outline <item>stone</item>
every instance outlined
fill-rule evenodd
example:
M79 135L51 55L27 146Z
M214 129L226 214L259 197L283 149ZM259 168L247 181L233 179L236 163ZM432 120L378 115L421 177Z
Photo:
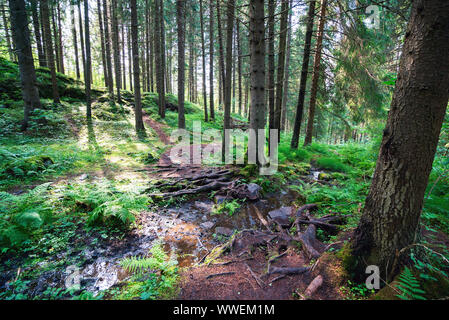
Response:
M283 227L287 227L291 224L290 219L292 212L292 207L281 207L281 208L268 212L269 217L273 220L280 224Z
M196 208L204 212L211 212L211 211L213 207L213 203L210 201L206 202L200 201L195 201L194 206Z
M256 200L260 198L260 192L262 188L257 184L253 183L251 183L247 185L248 195L247 193L247 198L251 200Z
M233 230L229 229L231 228L222 227L219 227L215 228L215 233L218 235L231 236L233 234Z
M202 223L201 222L200 227L207 230L211 229L214 225L214 222L208 221Z
M215 195L214 200L216 204L220 204L224 202L227 198L226 196L219 195Z

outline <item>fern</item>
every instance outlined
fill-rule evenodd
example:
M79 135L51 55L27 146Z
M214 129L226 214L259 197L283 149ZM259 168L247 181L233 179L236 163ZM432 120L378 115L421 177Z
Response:
M396 287L401 290L401 294L395 295L399 298L405 300L427 300L422 295L426 293L420 287L419 281L418 281L409 268L406 267L401 274L398 279L398 283Z

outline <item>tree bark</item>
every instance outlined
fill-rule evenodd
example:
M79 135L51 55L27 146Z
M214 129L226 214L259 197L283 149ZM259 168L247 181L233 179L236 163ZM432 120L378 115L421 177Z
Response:
M185 90L185 26L185 0L177 0L177 23L178 45L178 108L178 128L183 129L185 128L184 100Z
M101 53L103 68L104 82L106 87L108 87L108 82L107 65L106 60L105 45L105 41L103 23L102 15L101 4L100 0L97 0L98 17L99 23L100 35L101 49Z
M300 86L297 107L295 119L294 128L292 136L291 147L297 149L299 142L299 136L300 132L304 106L306 88L308 75L309 61L310 57L311 41L313 29L315 9L316 0L310 0L308 14L306 32L304 47L304 51L303 58L300 81Z
M78 48L77 37L75 21L75 14L74 5L72 2L70 5L71 19L71 23L73 42L75 58L75 64L76 78L80 80L80 74L79 59Z
M242 56L240 30L240 20L237 20L237 27L236 31L237 43L237 52L238 58L237 56L238 72L238 111L239 115L242 115Z
M291 50L292 18L292 13L291 8L292 4L292 0L290 0L290 6L289 19L287 35L287 51L285 60L284 77L283 93L282 104L282 109L280 129L281 131L285 131L286 127L287 115L287 102L288 98L289 80L289 70Z
M268 98L269 120L269 129L275 129L275 68L274 45L274 31L275 23L274 19L275 11L275 0L268 0L268 69L267 82Z
M58 30L58 34L59 46L60 66L60 72L64 74L65 73L64 60L64 54L62 37L61 18L60 7L60 3L58 0L57 5L57 10Z
M304 144L304 147L308 145L312 142L315 112L316 101L318 88L318 83L320 75L321 56L322 48L322 43L324 31L324 27L326 16L326 12L327 0L321 0L320 19L318 30L316 47L314 61L314 67L312 81L310 102L309 105L309 113Z
M46 50L48 58L48 64L50 69L51 75L52 87L53 99L55 103L59 103L60 101L59 93L57 85L57 81L56 74L54 57L52 39L50 26L49 13L48 0L41 0L40 5L41 3L41 8L42 16L44 31L44 38Z
M81 10L81 1L83 0L80 0L78 3L78 11L79 23L79 27L80 33L79 33L81 48L80 47L81 51L83 69L83 73L84 81L86 81L86 65L85 48L83 30L83 22Z
M161 19L160 22L160 34L161 36L160 41L161 47L160 51L161 57L161 94L159 98L160 100L161 114L161 118L165 119L165 96L166 88L165 83L166 75L165 77L166 65L166 57L165 50L166 52L165 39L165 31L164 8L164 0L159 0L159 7L160 9L159 14Z
M128 64L130 88L131 91L133 91L133 84L132 59L133 59L131 51L132 51L131 46L131 28L129 24L128 26L128 33L127 38L128 44Z
M39 66L44 67L46 67L46 63L45 56L43 48L42 40L40 31L40 27L38 11L37 6L37 0L32 0L31 3L33 26L35 36L39 62Z
M138 30L137 7L136 0L130 0L131 12L131 27L132 47L134 74L134 88L135 110L135 126L138 133L144 131L144 125L142 117L141 93L140 86L140 78L139 61L138 38Z
M89 1L86 0L84 3L84 7L85 29L85 42L86 58L85 77L85 81L86 103L86 113L87 121L91 121L92 114L91 113L91 74L92 76L91 67L91 53L90 34L89 11Z
M221 100L220 98L219 104L222 105L224 100L225 94L225 72L224 55L224 51L223 38L222 27L220 2L221 1L217 0L216 5L217 3L217 25L218 29L219 47L219 58L220 80L221 86L220 94Z
M250 0L249 10L250 22L249 28L250 36L250 94L251 98L250 109L250 128L255 130L264 129L265 127L265 49L264 18L264 0ZM260 159L257 150L259 150L259 144L265 144L265 139L259 141L257 133L256 136L255 141L248 141L256 147L257 162L259 165L263 163L262 159Z
M55 18L56 14L56 13L53 2L50 7L51 15L51 19L53 31L54 41L55 59L56 64L57 72L61 72L60 55L59 45L58 34L58 30Z
M206 82L206 55L205 51L204 34L203 2L203 0L200 0L200 19L201 31L202 53L202 78L203 96L204 110L205 120L207 123L208 119L207 99Z
M274 125L276 129L280 130L281 124L281 119L283 91L283 85L285 70L286 43L287 39L287 29L289 5L289 0L282 0L281 11L280 31L279 46L277 78L276 100L274 120ZM280 131L278 131L278 140L280 140Z
M112 0L111 5L112 26L111 27L112 31L113 53L114 64L115 76L115 80L117 95L117 102L121 104L121 91L120 93L121 87L121 66L120 51L119 36L117 11L118 9L117 4L117 0Z
M424 196L449 98L449 5L438 0L416 0L413 4L410 18L405 36L398 76L374 174L371 187L365 203L365 207L352 243L352 252L357 258L355 267L359 269L359 275L363 277L366 264L379 266L382 279L391 280L398 271L398 266L405 256L397 256L400 251L417 242L419 233L419 222Z
M210 70L209 78L210 84L210 117L213 122L215 120L214 101L214 70L213 72L214 66L213 67L214 61L214 26L213 28L214 21L213 0L210 0L209 7L210 11L209 38L209 50L210 60L209 58Z
M8 21L6 15L5 5L2 5L2 9L3 23L5 31L5 35L7 43L7 45L9 56L11 61L15 61L15 57L13 47L13 43L12 45L8 27Z
M114 101L114 90L112 66L111 53L111 39L109 31L110 23L109 19L110 15L109 6L108 0L103 0L103 14L104 22L105 42L106 58L106 62L108 81L108 86L107 84L108 90L110 101Z
M35 108L40 108L41 106L36 80L36 76L31 46L30 33L27 19L26 8L24 0L9 0L9 4L11 21L11 25L13 40L15 44L18 60L21 83L23 102L24 100L24 119L22 123L22 131L26 130L28 126L29 116L30 112Z

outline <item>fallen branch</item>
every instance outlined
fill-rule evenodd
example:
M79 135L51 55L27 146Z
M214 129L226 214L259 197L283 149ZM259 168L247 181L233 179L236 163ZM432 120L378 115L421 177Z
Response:
M323 283L323 278L321 275L317 275L319 276L315 277L306 289L304 293L304 296L308 298L309 298L320 288Z
M310 269L310 267L271 267L267 274L267 275L276 274L282 274L286 275L295 274L301 274L309 271Z
M264 286L264 283L262 281L253 271L246 262L245 264L246 266L253 278L254 278L261 288L265 287Z
M235 272L222 272L224 273L220 273L212 274L207 276L206 279L210 279L214 277L220 276L224 276L231 275L235 274Z

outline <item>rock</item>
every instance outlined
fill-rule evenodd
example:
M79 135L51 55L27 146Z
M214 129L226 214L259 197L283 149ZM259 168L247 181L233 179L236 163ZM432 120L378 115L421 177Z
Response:
M318 179L318 180L322 180L327 181L331 179L331 176L330 178L329 174L322 172L320 174L319 172Z
M201 222L200 227L207 230L211 229L214 225L214 222L208 221L202 223Z
M257 184L253 183L251 183L247 185L247 192L248 190L247 198L251 200L256 200L260 198L260 192L262 188Z
M233 234L233 230L229 229L231 228L222 227L219 227L215 228L215 233L218 235L231 236Z
M82 174L79 178L79 180L83 181L81 180L86 180L88 178L88 174Z
M199 201L195 201L194 206L198 209L204 212L208 212L207 213L211 212L213 205L213 203L209 201L207 202Z
M220 204L224 202L225 201L227 197L225 196L219 195L215 195L214 200L216 204Z
M281 207L281 208L268 212L269 217L278 223L283 227L287 227L291 224L290 219L292 212L292 207Z

